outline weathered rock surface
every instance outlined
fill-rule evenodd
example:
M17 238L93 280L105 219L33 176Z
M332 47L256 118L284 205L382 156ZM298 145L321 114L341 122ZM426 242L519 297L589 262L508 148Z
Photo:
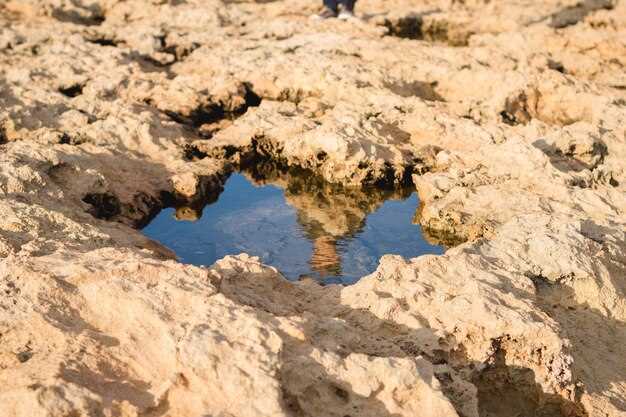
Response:
M230 2L195 0L7 0L0 4L0 416L503 416L625 416L626 410L626 7L625 1L469 1L361 0L362 22L310 21L316 4L304 1ZM232 168L264 159L310 169L329 181L354 187L416 185L421 201L416 218L433 238L452 246L444 255L407 259L385 255L377 271L348 288L286 281L277 270L245 255L224 258L208 269L179 264L170 250L144 237L138 229L166 205L200 205L216 197Z

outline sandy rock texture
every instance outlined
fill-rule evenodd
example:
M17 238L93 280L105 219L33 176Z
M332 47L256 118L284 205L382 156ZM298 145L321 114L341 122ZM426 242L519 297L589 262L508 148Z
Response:
M0 417L313 416L626 417L626 3L622 0L512 0L493 2L478 0L361 0L357 6L361 21L310 21L319 4L310 1L124 0L0 0ZM416 187L421 200L415 215L430 239L448 245L445 255L405 259L387 254L375 272L349 287L285 280L279 271L246 254L230 256L207 268L180 264L170 250L142 235L140 229L164 207L179 206L181 218L192 218L195 209L215 199L232 170L262 162L308 169L328 182L355 188L356 201L367 201L364 187ZM343 219L319 215L316 219L331 231Z

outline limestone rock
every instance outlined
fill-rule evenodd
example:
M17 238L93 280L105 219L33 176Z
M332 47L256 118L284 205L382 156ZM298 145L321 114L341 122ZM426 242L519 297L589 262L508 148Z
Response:
M626 157L626 3L622 1L467 1L363 0L356 3L361 22L309 20L317 5L309 1L9 0L0 3L0 417L61 416L464 416L625 416L626 406ZM163 207L176 207L177 218L196 219L203 205L217 198L232 169L253 167L263 175L261 162L310 170L329 183L307 185L327 197L328 207L290 191L286 197L327 233L344 233L403 185L417 188L421 200L415 216L431 240L449 246L444 255L404 259L391 254L383 257L376 271L350 287L287 281L278 270L246 254L225 257L208 268L180 264L171 250L145 237L140 231ZM289 188L294 179L253 177ZM349 191L342 198L332 193L337 184Z

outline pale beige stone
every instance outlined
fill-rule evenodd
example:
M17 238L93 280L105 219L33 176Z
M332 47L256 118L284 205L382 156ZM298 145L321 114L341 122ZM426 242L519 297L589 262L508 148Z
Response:
M626 3L622 1L467 1L363 0L356 3L361 22L315 21L307 18L319 5L305 0L262 2L127 0L9 0L0 3L0 417L115 416L355 416L626 416L626 294ZM330 205L320 206L305 195L286 194L287 201L330 236L343 236L392 193L384 187L415 186L421 199L415 215L430 239L450 245L444 255L408 259L386 254L375 272L349 287L321 286L310 280L289 283L277 270L248 255L229 256L206 268L180 264L170 250L144 236L140 230L165 204L176 203L176 217L192 220L199 216L198 204L216 197L235 165L259 162L259 158L310 169L328 181L354 188L350 197L332 197L330 185L323 189ZM290 179L266 178L269 182L287 189ZM377 186L377 192L365 193L364 184Z

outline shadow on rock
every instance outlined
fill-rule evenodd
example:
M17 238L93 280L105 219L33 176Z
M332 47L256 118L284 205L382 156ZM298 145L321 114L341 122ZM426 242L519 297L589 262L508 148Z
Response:
M94 371L84 364L78 361L70 361L59 371L59 376L68 383L83 387L102 398L101 408L110 410L115 415L123 415L120 404L126 401L141 410L154 410L155 398L149 391L150 387L148 383L130 378L128 374L120 368L115 369L108 362L100 361L97 365L98 370Z
M574 5L566 7L555 13L551 16L551 20L549 24L550 27L558 29L577 24L583 20L589 14L602 9L609 10L613 9L615 5L614 0L582 0Z
M383 389L395 389L400 397L405 394L413 398L421 398L404 381L394 380L388 371L378 390L373 390L366 395L356 392L352 385L337 377L334 368L323 365L323 356L341 358L333 365L343 369L347 360L355 355L366 355L367 360L409 361L415 364L414 378L444 395L460 416L507 417L511 415L581 417L587 416L580 405L555 394L545 393L536 382L534 372L530 369L506 365L505 349L496 346L491 360L484 364L469 360L462 344L457 344L454 337L430 328L425 318L416 316L420 328L414 328L378 317L368 310L351 308L341 302L341 287L335 286L321 288L313 284L294 285L266 272L254 273L227 269L218 263L215 267L222 277L218 285L221 293L236 303L255 307L261 322L268 322L275 328L281 328L281 317L305 317L302 326L303 337L298 338L281 331L284 348L282 352L281 380L285 411L293 416L395 416L379 398ZM454 411L433 408L422 412L436 415L454 415ZM375 381L378 375L371 375L369 366L363 370L363 380ZM424 400L423 395L421 400L415 399L417 413ZM393 296L381 293L382 298ZM398 387L389 388L394 382ZM401 411L404 416L406 408Z
M378 381L379 375L368 374L368 370L376 367L378 361L393 367L395 362L408 359L414 362L417 371L414 376L416 381L423 380L428 386L438 385L432 372L423 372L419 370L431 368L431 364L418 356L423 353L410 339L436 341L436 337L429 328L411 329L398 324L381 320L365 310L354 310L339 303L339 287L326 287L325 294L332 293L333 297L320 299L321 287L311 283L310 290L290 283L275 276L271 279L267 273L239 272L220 269L224 276L219 285L221 293L236 303L254 307L260 321L267 323L274 329L282 328L281 318L298 315L305 317L301 327L302 337L297 337L285 331L277 331L284 343L281 355L280 378L283 396L285 414L295 416L361 416L394 417L402 415L388 410L387 406L377 396L390 381ZM339 375L350 370L364 374L358 381L370 386L367 395ZM352 369L348 363L355 354L367 355L356 358L358 370ZM401 386L396 390L405 392L397 395L409 394L412 388ZM405 372L406 362L396 364L399 373ZM317 311L320 307L328 310L328 315L320 317ZM435 410L428 410L425 415L437 415ZM397 379L390 384L400 385Z
M618 410L626 410L626 398L621 397L616 386L626 383L626 364L619 352L622 346L622 342L626 337L626 326L624 322L606 315L596 308L590 306L587 302L583 303L577 302L575 290L566 283L571 278L566 278L561 282L554 282L542 277L533 278L536 287L539 307L558 323L562 338L571 341L571 354L574 360L572 366L575 379L583 381L585 391L592 395L596 394L608 398L611 404Z
M594 141L589 147L583 151L578 150L574 144L568 149L564 150L552 143L548 143L545 139L540 139L532 143L534 147L542 151L549 159L554 168L564 173L571 172L580 172L586 169L592 170L602 163L607 153L607 147L605 143L599 139Z
M536 383L535 373L532 369L506 365L506 351L502 348L500 340L495 340L494 345L494 354L485 368L473 376L472 381L477 388L478 394L479 417L488 417L528 416L545 417L561 416L566 417L584 417L589 416L581 405L568 400L559 395L544 393L540 385Z

